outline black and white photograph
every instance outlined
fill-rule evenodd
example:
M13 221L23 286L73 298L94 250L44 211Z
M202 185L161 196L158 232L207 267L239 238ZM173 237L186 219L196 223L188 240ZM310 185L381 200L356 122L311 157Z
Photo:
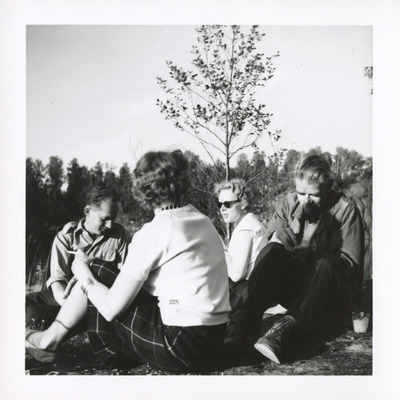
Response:
M193 322L195 326L227 324L225 336L218 339L226 352L216 364L205 360L205 373L246 374L250 373L359 375L372 374L372 338L371 319L372 133L372 28L327 26L283 27L206 25L198 26L27 26L27 240L26 353L42 364L27 362L27 373L96 374L191 373L200 372L173 349L167 351L169 357L177 357L184 365L176 367L159 361L158 348L170 347L173 341L160 326L160 341L150 351L156 356L147 360L146 349L136 354L137 342L129 350L111 344L93 353L105 352L103 367L87 350L86 336L76 335L62 347L74 325L80 323L82 311L70 311L80 316L66 324L56 312L69 304L65 290L74 274L73 265L80 259L69 253L82 249L85 257L115 262L123 277L124 267L140 270L139 259L148 258L143 280L136 291L150 286L163 325L190 327L185 318L171 319L168 313L196 313L202 302L216 305L223 318L205 314ZM245 288L251 296L251 279L259 268L267 272L265 286L259 289L266 298L256 298L263 305L249 333L229 319L240 312ZM189 223L183 230L190 236L196 233L198 244L181 244L174 250L174 218L187 207L210 219L215 230ZM268 272L269 256L259 256L268 244L295 254L278 267L281 272L289 265L296 275L275 276L275 271ZM332 275L324 287L317 283L315 297L303 298L301 292L313 292L314 268L325 256L335 259ZM251 349L261 335L283 323L294 322L288 333L283 328L269 350L260 347L261 357ZM190 284L188 259L203 259L193 269L215 264L187 294L181 291ZM154 231L135 246L132 238L140 238L144 223L156 223L159 209L172 220ZM131 309L135 294L128 293L100 315L110 311L117 322L122 310ZM126 334L149 341L157 333L137 326L131 316L124 324L131 327ZM221 241L220 250L205 246L205 253L213 254L212 259L202 258L200 243L208 237ZM171 289L157 286L163 269L170 270L169 262L182 272L164 278ZM42 336L53 331L62 336L54 347L41 346ZM213 274L212 269L225 270L226 284L212 290L209 283L222 278ZM365 327L359 336L353 329L352 312L360 314ZM280 343L294 329L300 336L291 349ZM74 291L78 290L83 278L94 279L91 272L85 270ZM347 268L353 283L335 270ZM302 215L307 209L316 216L312 223ZM322 211L333 220L322 227ZM191 311L178 303L199 303ZM314 305L332 301L332 305L313 310ZM293 307L298 319L287 313ZM120 208L113 208L119 194ZM337 279L345 280L335 289ZM92 328L88 325L90 345Z
M399 302L392 252L397 237L383 223L395 224L391 201L399 187L392 182L398 168L390 118L396 108L391 96L383 96L387 87L399 92L396 78L387 85L383 60L399 64L394 41L385 37L391 26L369 18L346 18L339 12L332 18L260 18L254 11L245 18L162 18L163 4L152 19L149 7L141 6L147 18L126 18L121 8L107 16L96 10L100 17L83 17L70 5L68 16L34 10L19 21L17 48L24 61L9 75L22 78L8 96L22 99L7 105L6 121L19 135L3 140L5 175L15 172L6 192L19 191L13 203L15 250L5 249L7 264L18 270L7 287L2 302L16 301L9 330L18 338L5 350L3 370L19 381L20 398L85 397L86 384L97 398L113 396L114 379L124 383L114 391L117 397L134 387L141 398L212 398L231 397L312 398L323 392L325 398L395 398L396 388L389 385L392 372L389 341L398 328L398 317L390 327L390 318ZM16 125L16 103L24 107ZM79 377L79 385L72 388L71 376ZM377 8L373 0L365 16ZM11 379L3 389L9 397ZM12 236L4 236L5 248Z

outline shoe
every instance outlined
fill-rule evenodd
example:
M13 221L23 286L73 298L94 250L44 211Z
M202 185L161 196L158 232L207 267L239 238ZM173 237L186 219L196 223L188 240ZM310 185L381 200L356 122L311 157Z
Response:
M270 330L273 325L285 315L283 314L264 314L261 323L260 327L259 332L260 335L264 334L269 330Z
M276 322L273 325L267 332L264 336L263 336L254 344L254 348L266 357L277 364L281 364L282 358L282 345L287 338L292 332L294 327L296 326L296 322L293 317L289 316L284 316Z
M46 363L50 363L53 362L56 356L56 352L51 351L47 350L41 349L36 346L28 340L34 333L39 332L39 331L26 328L27 333L25 337L25 348L30 355L35 359L40 362Z

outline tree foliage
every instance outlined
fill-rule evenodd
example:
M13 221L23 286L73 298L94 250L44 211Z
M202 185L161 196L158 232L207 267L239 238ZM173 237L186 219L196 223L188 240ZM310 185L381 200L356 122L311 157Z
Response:
M225 162L225 178L230 179L231 158L248 148L257 149L257 140L267 131L273 144L281 134L268 132L271 114L265 111L265 105L256 103L257 90L264 86L267 81L272 78L274 71L273 60L279 53L267 57L257 51L257 45L265 35L259 31L258 26L252 26L247 33L242 32L242 28L238 26L228 26L213 25L196 27L198 45L191 50L193 70L186 70L167 60L170 81L158 76L157 81L167 97L165 100L156 99L161 113L179 129L196 138L216 165L215 154L219 155Z
M364 76L368 78L372 81L373 79L373 66L366 66L368 67L364 67ZM372 96L373 92L373 88L371 88L370 93Z
M350 151L339 146L336 150L336 154L334 158L334 169L341 181L344 186L347 186L347 182L352 182L356 181L358 177L362 178L372 174L372 162L371 158L366 158L354 150Z
M65 210L61 206L63 205L62 200L62 188L65 178L63 163L62 159L56 156L51 156L48 164L46 168L46 189L48 194L49 212L51 214L51 219L59 222L62 218L62 216Z
M31 158L26 158L26 211L27 219L26 223L28 231L39 225L48 218L47 196L45 182L45 167L40 160L34 160Z
M65 201L66 205L67 213L72 219L77 219L82 213L87 192L90 185L90 176L87 167L79 165L78 161L75 157L68 166L67 171L67 182L68 186L65 195Z
M75 158L69 163L65 178L61 160L57 157L51 157L47 166L39 160L26 159L26 216L27 238L30 232L54 226L60 227L70 220L77 220L82 216L86 193L95 184L106 184L116 189L120 193L122 207L118 220L127 228L131 235L152 218L152 212L141 208L132 195L132 178L130 169L126 163L122 166L117 174L106 165L104 174L104 166L99 161L93 169L81 166ZM264 152L256 151L250 160L247 154L241 154L236 165L232 170L232 177L244 179L251 193L252 200L252 211L265 225L269 221L278 202L290 191L294 190L293 171L301 156L312 154L323 154L331 163L333 170L337 172L338 179L336 186L355 201L363 217L366 234L365 245L366 249L365 258L366 277L371 276L372 254L371 246L372 236L372 158L340 147L336 149L336 154L324 153L319 146L304 153L289 149L283 162L279 157L265 157ZM214 164L205 162L195 153L186 151L185 155L188 160L191 186L187 201L209 217L222 236L227 229L221 218L217 205L217 198L214 192L215 183L220 181L225 167L223 161L218 161Z

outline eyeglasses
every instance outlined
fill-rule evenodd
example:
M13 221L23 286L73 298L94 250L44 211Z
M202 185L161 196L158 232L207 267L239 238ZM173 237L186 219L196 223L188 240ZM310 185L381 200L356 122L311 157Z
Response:
M221 208L222 205L224 205L224 207L229 209L230 208L231 208L233 204L240 202L240 200L233 200L233 201L217 202L218 208Z

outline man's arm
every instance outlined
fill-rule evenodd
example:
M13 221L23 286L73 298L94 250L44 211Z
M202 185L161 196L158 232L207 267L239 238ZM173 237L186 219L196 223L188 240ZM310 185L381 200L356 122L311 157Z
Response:
M272 237L273 233L282 228L288 228L289 224L287 215L288 211L288 205L287 198L286 198L278 204L272 217L268 224L267 229L267 236L269 240Z
M50 276L47 282L47 287L51 289L54 297L58 304L62 305L64 301L64 292L68 282L72 276L71 267L73 256L67 251L73 250L70 231L74 229L71 224L67 224L60 233L58 232L53 242L50 259Z
M55 299L57 303L61 306L65 300L66 296L65 295L65 290L67 286L64 281L57 281L53 283L52 283L50 287L52 291L54 299Z
M298 240L295 233L289 225L289 221L288 217L289 207L288 198L286 197L277 207L270 222L269 223L267 229L267 235L269 242L273 242L282 244L287 250L291 250L298 244Z
M364 249L364 231L362 219L355 204L351 203L346 203L335 216L335 222L329 245L329 251L332 256L341 258L348 267L355 269L362 267L363 263Z
M126 258L128 253L128 249L129 241L128 234L124 227L120 226L123 231L121 235L121 239L119 240L118 247L118 260L117 260L119 268L124 264Z

